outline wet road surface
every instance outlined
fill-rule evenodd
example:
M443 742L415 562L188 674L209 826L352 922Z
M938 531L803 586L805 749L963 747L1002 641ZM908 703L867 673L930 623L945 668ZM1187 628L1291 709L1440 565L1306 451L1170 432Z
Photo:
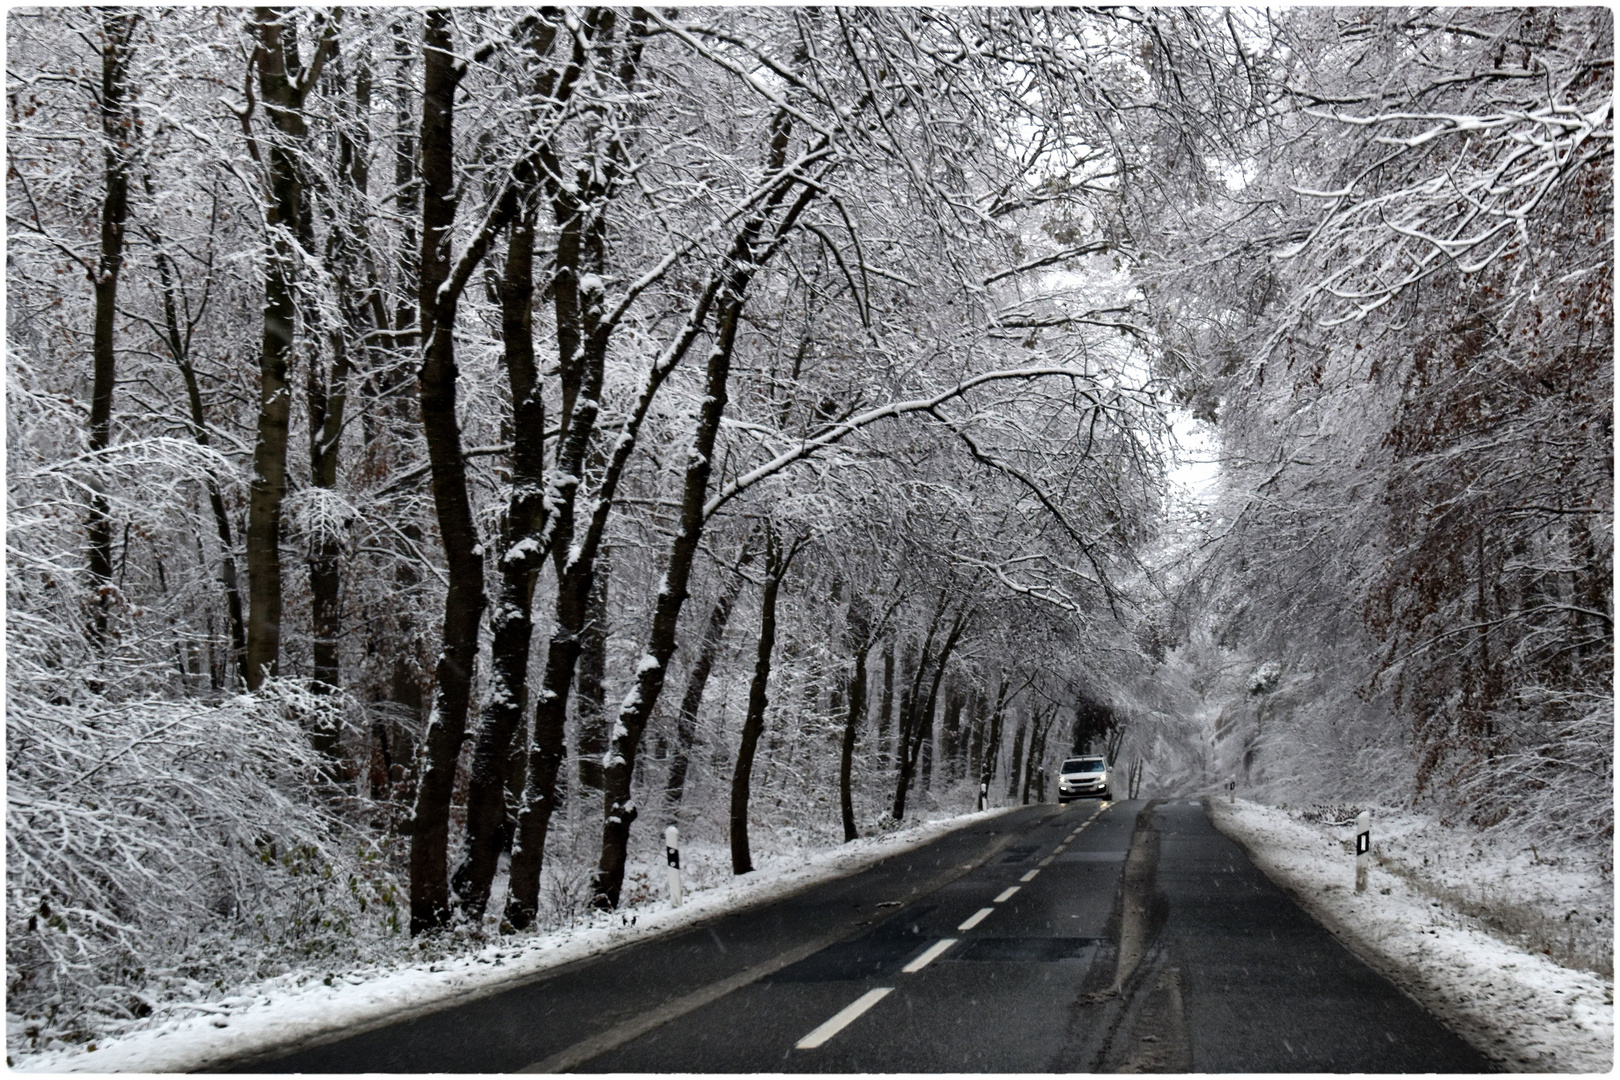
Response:
M1198 803L1089 802L1028 807L968 826L846 878L540 975L531 982L356 1033L237 1063L239 1072L907 1072L1195 1071L1482 1072L1491 1065L1409 998L1357 959L1253 867L1243 850L1214 829Z

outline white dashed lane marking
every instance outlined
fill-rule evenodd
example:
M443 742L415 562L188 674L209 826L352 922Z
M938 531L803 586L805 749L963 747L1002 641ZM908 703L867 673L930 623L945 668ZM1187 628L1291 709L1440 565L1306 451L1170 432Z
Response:
M993 907L980 908L974 915L972 915L957 927L959 931L966 931L975 927L994 911Z
M953 945L958 940L946 938L937 942L923 953L902 968L903 973L916 973L937 958Z
M809 1033L796 1044L795 1049L805 1050L819 1047L893 991L893 987L883 987L871 990L866 993Z
M1021 882L1026 883L1031 881L1040 873L1040 869L1033 869L1024 874L1020 879Z
M1039 864L1039 866L1044 867L1049 865L1055 860L1055 855L1053 856L1049 856L1043 859Z
M1019 891L1021 886L1015 885L1008 888L994 898L994 903L1002 903L1008 900Z

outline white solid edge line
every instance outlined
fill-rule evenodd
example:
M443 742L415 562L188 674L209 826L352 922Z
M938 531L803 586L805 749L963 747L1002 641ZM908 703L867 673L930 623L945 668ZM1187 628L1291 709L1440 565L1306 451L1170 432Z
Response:
M804 1037L795 1045L795 1049L813 1049L822 1045L864 1013L892 991L893 987L883 987L868 991Z
M958 931L966 931L971 929L977 925L995 910L993 907L986 907L980 909L958 926Z
M1008 900L1019 891L1021 886L1015 885L1008 888L994 898L994 903L1002 903Z
M1040 870L1037 868L1029 871L1021 877L1020 881L1026 883L1030 882L1039 874Z
M956 943L957 939L947 938L937 942L923 953L902 968L903 973L916 973L926 966Z

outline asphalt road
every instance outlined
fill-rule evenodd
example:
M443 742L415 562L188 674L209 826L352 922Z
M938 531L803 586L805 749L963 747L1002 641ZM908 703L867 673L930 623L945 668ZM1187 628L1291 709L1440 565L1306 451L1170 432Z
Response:
M286 1053L237 1063L237 1072L904 1072L1199 1071L1482 1072L1490 1063L1345 949L1254 868L1240 848L1213 829L1198 803L1081 802L1062 808L1036 805L967 827L860 873L675 934L560 968L524 985Z

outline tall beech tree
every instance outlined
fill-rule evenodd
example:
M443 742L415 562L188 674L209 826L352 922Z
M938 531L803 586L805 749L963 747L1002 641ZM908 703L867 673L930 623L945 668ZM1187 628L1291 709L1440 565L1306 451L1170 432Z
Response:
M369 187L371 147L372 76L368 42L346 59L339 49L327 66L327 79L338 99L335 108L336 174L319 203L326 227L324 262L332 283L332 314L305 317L324 330L329 362L311 354L306 371L310 508L308 564L311 614L311 690L327 696L341 692L340 651L343 589L342 534L347 513L338 490L340 454L348 418L351 374L364 364L371 335L392 331L372 257ZM328 723L313 733L317 749L333 760L335 772L342 773L338 727Z
M280 542L287 485L287 450L292 399L291 374L297 329L299 263L315 251L305 144L309 135L304 103L338 44L339 15L329 20L306 67L301 58L292 11L260 7L255 14L256 47L250 62L257 72L263 108L272 128L262 147L250 134L252 154L265 165L268 195L264 218L268 241L264 279L263 326L259 356L259 403L245 544L249 591L245 662L249 689L255 689L280 670L283 594Z
M535 351L533 331L535 255L538 207L531 194L510 228L506 258L499 285L503 355L511 404L510 478L506 506L500 522L499 593L491 615L491 676L474 741L468 798L466 856L453 875L453 888L466 910L482 913L507 822L507 776L512 767L512 741L521 728L527 701L527 672L531 649L533 593L547 555L543 546L548 514L545 481L546 412L543 382ZM531 25L528 46L540 71L534 83L541 113L529 122L549 122L556 113L559 72L549 60L558 34L554 21L543 18ZM562 95L566 96L571 82L564 76Z
M117 368L114 333L119 279L123 264L133 152L137 137L133 104L127 80L134 37L142 16L136 12L110 8L105 11L101 28L101 66L99 92L95 94L99 114L103 164L99 254L95 263L86 267L94 290L92 345L92 383L88 449L92 456L105 452L112 443L112 410ZM114 589L112 566L113 527L106 493L100 481L92 484L88 520L88 567L93 590L89 630L92 641L100 648L107 644L108 616Z
M444 925L450 917L447 857L450 798L456 762L463 741L483 607L483 551L472 514L458 417L455 338L457 308L463 291L494 240L504 215L492 214L458 260L453 258L452 233L460 195L455 173L454 113L456 92L469 64L453 52L452 15L441 9L428 12L424 20L421 136L422 222L418 304L423 352L419 391L422 425L431 465L433 499L448 570L443 621L443 645L435 668L432 710L421 756L411 823L410 882L410 927L413 934ZM509 211L516 200L509 189L500 196ZM475 57L480 63L494 48L486 44Z

